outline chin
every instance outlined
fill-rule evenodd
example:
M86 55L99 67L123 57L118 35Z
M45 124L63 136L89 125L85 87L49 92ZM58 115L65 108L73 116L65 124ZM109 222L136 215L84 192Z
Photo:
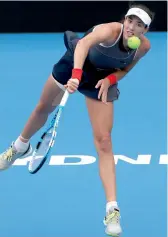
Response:
M129 36L125 33L123 35L124 40L128 40Z

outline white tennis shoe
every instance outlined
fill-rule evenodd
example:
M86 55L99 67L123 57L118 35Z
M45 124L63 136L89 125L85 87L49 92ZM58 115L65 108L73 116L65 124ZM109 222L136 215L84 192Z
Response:
M20 158L24 158L29 155L32 151L32 148L30 144L29 145L27 150L23 152L18 152L15 147L14 144L14 142L12 142L11 146L4 152L1 154L0 155L0 172L1 170L5 170L7 169L14 163L16 159Z

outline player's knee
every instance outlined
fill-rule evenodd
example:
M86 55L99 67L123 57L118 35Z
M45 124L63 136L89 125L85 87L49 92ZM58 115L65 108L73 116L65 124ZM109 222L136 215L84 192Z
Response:
M95 138L95 142L98 152L102 152L107 153L111 151L111 134L109 133L101 133L103 134L96 135Z
M51 113L54 109L52 105L48 105L47 103L40 101L36 107L36 113L40 113L43 114L47 113L47 114Z

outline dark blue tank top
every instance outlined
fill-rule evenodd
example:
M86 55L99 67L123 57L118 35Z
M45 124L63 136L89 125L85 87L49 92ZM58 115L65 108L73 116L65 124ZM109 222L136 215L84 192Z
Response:
M133 60L135 56L137 50L131 50L131 49L127 51L124 49L122 41L123 31L123 25L121 25L121 31L118 37L118 38L114 44L109 46L106 46L102 44L97 44L91 47L88 53L88 58L92 65L93 64L96 68L101 69L122 69L132 63ZM95 28L91 29L94 30L94 29Z

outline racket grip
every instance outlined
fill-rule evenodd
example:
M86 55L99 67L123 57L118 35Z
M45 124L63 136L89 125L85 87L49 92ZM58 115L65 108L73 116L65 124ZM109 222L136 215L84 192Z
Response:
M61 100L60 105L61 106L65 106L66 103L69 96L69 92L66 90Z

